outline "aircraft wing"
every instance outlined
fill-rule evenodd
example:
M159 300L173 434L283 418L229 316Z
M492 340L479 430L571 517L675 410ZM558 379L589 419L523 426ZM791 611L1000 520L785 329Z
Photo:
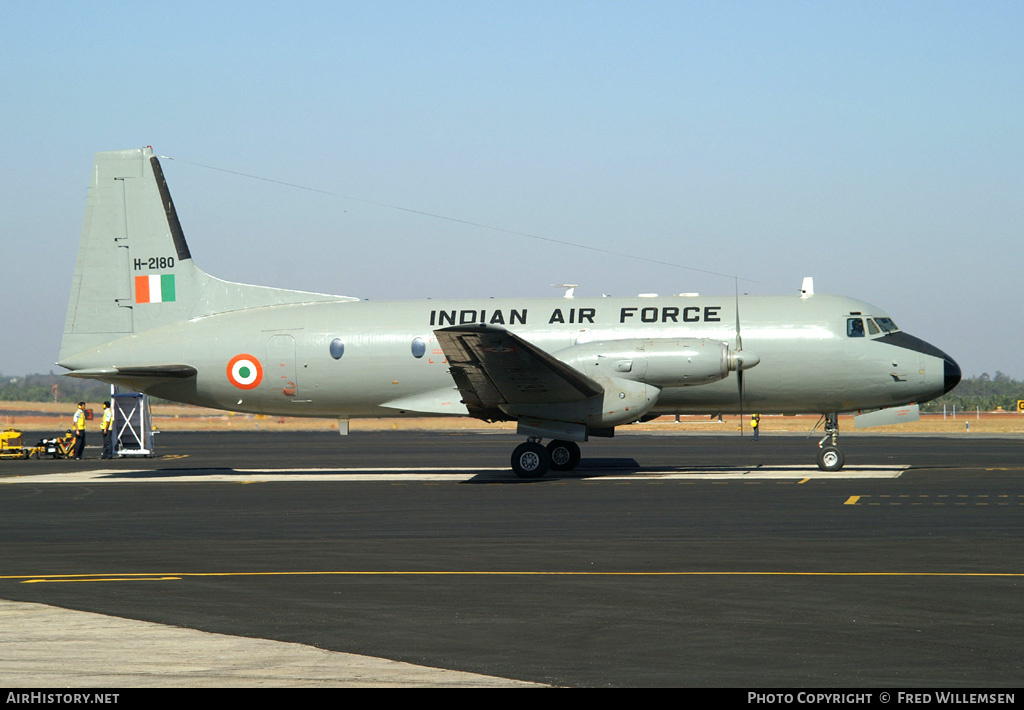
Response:
M454 380L471 415L486 420L506 420L511 418L499 407L504 404L529 404L562 403L581 401L603 393L603 388L594 380L512 333L500 328L482 325L464 325L433 331L445 354Z

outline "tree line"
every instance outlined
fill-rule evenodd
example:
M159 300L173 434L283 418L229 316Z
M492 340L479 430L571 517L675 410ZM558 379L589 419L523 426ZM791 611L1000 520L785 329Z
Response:
M45 402L67 402L76 403L80 401L95 403L110 400L110 385L99 381L62 376L52 373L46 374L36 374L21 376L4 376L0 373L0 401Z
M1016 411L1018 400L1024 399L1024 382L1013 379L997 370L994 376L984 373L979 376L962 379L958 386L948 393L937 399L921 405L922 412L942 412L944 406L948 412L955 406L957 410L972 410L993 411L999 408L1008 411Z

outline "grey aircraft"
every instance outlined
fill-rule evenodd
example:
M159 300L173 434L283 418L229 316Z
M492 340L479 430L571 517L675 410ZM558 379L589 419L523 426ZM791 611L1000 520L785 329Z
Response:
M668 414L821 413L825 424L816 459L821 470L841 470L845 457L837 445L837 413L856 412L893 422L957 385L962 373L954 360L937 348L900 330L882 309L852 298L814 294L810 283L794 296L665 297L438 300L383 302L227 282L208 275L193 263L158 158L148 148L96 153L58 364L72 376L92 378L162 398L227 410L290 416L337 418L344 435L350 418L438 415L469 416L488 421L514 421L525 440L512 452L511 467L521 478L574 469L580 459L579 441L613 436L616 427Z

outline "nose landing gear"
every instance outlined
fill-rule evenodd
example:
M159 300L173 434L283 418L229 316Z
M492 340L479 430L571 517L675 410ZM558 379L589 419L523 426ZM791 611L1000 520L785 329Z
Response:
M824 414L825 422L825 435L818 443L819 451L817 457L817 464L820 471L838 471L843 468L845 461L845 456L837 444L839 430L837 413Z

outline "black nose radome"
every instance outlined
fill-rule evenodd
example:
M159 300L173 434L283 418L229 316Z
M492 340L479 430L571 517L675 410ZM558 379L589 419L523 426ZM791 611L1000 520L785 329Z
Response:
M960 382L962 373L960 367L952 358L947 355L944 359L944 387L943 394L947 393L955 387Z

